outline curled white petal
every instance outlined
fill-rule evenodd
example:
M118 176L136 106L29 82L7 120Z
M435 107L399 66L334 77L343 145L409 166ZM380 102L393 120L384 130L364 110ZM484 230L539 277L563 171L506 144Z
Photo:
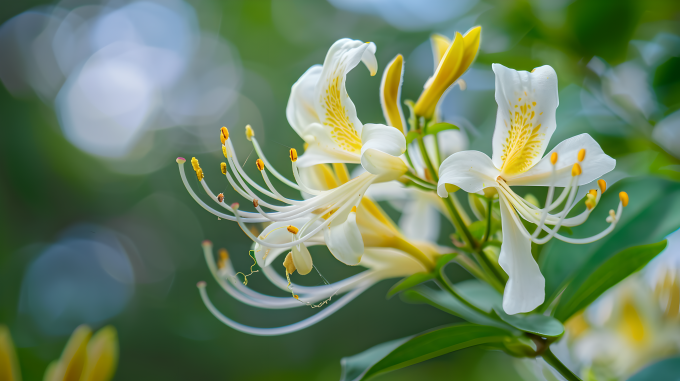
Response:
M356 213L352 212L347 217L345 221L331 224L329 228L324 230L324 236L326 244L328 248L335 258L347 265L353 266L359 264L364 251L364 243L358 226L356 220Z
M476 193L488 187L497 186L496 180L500 173L491 160L486 154L478 151L464 151L455 153L442 162L439 171L440 177L437 188L437 192L440 197L447 197L446 184L451 184L459 187L469 193Z

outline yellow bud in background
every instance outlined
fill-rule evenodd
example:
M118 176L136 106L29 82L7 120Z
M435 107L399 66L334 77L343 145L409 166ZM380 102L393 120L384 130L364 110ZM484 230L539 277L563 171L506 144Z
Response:
M416 115L430 119L434 116L435 109L441 97L471 65L478 52L480 41L481 27L478 26L471 29L463 36L457 32L453 41L445 52L431 80L421 94L414 107L414 111ZM441 50L443 39L440 38L432 45Z
M116 329L112 326L106 326L98 331L91 339L87 347L87 361L82 375L79 381L109 381L113 376L117 367L119 350Z

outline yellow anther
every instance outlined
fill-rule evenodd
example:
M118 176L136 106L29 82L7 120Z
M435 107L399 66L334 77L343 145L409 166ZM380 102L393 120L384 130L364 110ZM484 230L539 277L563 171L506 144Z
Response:
M227 173L227 164L224 162L222 162L221 165L221 171L223 175L226 175Z
M606 181L602 179L599 179L597 182L598 185L601 191L601 193L604 193L607 187Z
M223 144L222 148L223 154L225 158L228 158L226 147Z
M581 166L577 163L575 163L572 168L572 173L571 171L572 176L577 176L581 174L582 172Z
M264 169L264 164L262 160L258 158L256 161L256 165L258 170L261 171L265 170Z
M289 252L285 258L283 264L286 270L286 274L291 274L295 272L296 270L292 257L292 252Z
M223 193L219 193L221 194L218 194L217 198L220 203L222 203L224 199L224 197Z
M357 207L355 206L353 206L351 210L351 212L356 213L357 211Z
M592 210L595 206L595 204L593 200L589 199L588 198L585 202L585 204L588 210Z
M253 199L253 206L257 208L259 206L259 202L258 199Z
M225 248L221 248L218 253L219 253L219 257L218 262L217 264L219 269L221 269L225 267L229 258L228 252Z
M553 152L551 155L550 160L553 165L557 164L558 156L557 152Z
M253 136L255 135L253 130L251 126L250 125L246 125L245 129L246 131L246 136L249 141L251 141Z
M229 133L227 128L223 126L220 131L220 139L222 144L224 145L226 141L229 137Z
M184 164L186 161L186 159L182 157L178 157L176 160L177 163L180 164Z
M291 148L289 152L289 156L292 162L296 162L298 158L298 155L296 149L292 148Z
M625 192L620 192L619 195L620 200L623 206L624 207L626 207L628 205L629 201L629 197L627 193Z
M583 148L579 150L577 157L578 161L581 162L585 159L586 152L587 151Z
M204 177L204 175L202 169L201 169L198 161L194 156L191 161L193 169L196 172L197 178L200 182Z
M287 230L293 234L297 234L299 231L300 230L296 227L292 225L288 225L290 226L287 226Z
M585 204L588 209L588 210L592 210L596 205L596 203L597 191L593 189L591 190L590 190L586 196L586 199Z

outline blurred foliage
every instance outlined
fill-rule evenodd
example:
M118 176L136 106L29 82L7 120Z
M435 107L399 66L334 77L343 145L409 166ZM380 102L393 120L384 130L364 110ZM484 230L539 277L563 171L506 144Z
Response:
M252 337L227 328L211 316L202 303L194 284L210 275L201 257L200 242L206 238L229 249L236 265L247 268L249 240L234 224L220 223L196 206L186 193L177 174L174 157L193 154L170 150L163 159L168 165L144 176L121 174L112 164L79 151L63 137L52 108L33 97L17 99L4 90L0 91L0 108L3 118L0 146L0 321L11 328L25 380L40 379L51 359L57 358L69 336L43 333L25 312L27 300L20 300L22 280L30 263L70 225L88 223L104 226L126 235L140 253L154 253L154 266L170 266L161 279L146 279L136 267L134 295L123 312L100 325L111 324L118 330L120 343L118 380L255 379L326 380L340 378L340 358L361 352L377 344L457 321L450 316L427 306L402 303L397 297L386 301L385 294L395 281L383 282L322 323L295 334L279 337ZM524 71L548 63L558 71L560 89L581 85L588 74L586 65L594 55L615 66L632 57L630 40L650 40L661 31L680 35L680 4L676 1L611 0L597 1L488 1L476 3L465 16L416 31L399 30L378 17L339 10L328 3L316 1L191 1L202 25L214 28L237 49L245 69L241 93L256 106L256 113L240 104L239 125L233 126L242 140L241 126L259 120L253 127L267 134L264 148L271 157L286 155L289 146L301 149L301 143L285 120L285 107L291 86L310 65L322 62L326 49L338 38L347 37L376 42L378 63L383 66L399 52L407 57L403 97L414 99L429 74L420 69L413 54L430 54L427 38L434 31L451 34L455 26L483 25L482 40L502 38L503 46L483 48L474 66L486 68L495 62ZM546 274L549 295L597 249L612 253L631 245L655 242L677 227L678 177L653 178L653 160L676 165L678 161L632 131L618 136L596 135L604 150L617 159L638 151L651 150L656 156L636 162L645 182L625 181L612 188L611 196L625 187L634 201L625 218L633 221L606 240L566 254L556 241L542 253L541 266L552 270ZM501 353L471 348L377 378L381 380L448 379L455 373L460 379L512 379L514 359ZM267 312L242 305L220 293L210 294L226 315L253 326L283 325L312 314L307 310ZM364 70L353 71L347 86L363 122L383 122L377 92L381 76L369 77ZM677 56L660 65L653 77L653 88L667 115L680 108L680 81ZM482 104L476 123L482 137L471 143L488 152L496 112L492 90L477 98ZM145 139L154 139L156 145L195 139L187 125L176 129L149 132ZM53 6L53 2L28 0L0 4L0 23L36 6ZM573 108L558 110L558 122L570 120L569 134L592 130L592 125ZM331 282L344 275L328 256L316 256L315 263ZM220 151L195 155L216 174ZM262 274L255 274L248 284L261 291L274 291L263 287ZM449 277L461 280L466 274L459 271ZM494 363L492 367L479 365L486 361ZM220 125L215 125L215 141Z

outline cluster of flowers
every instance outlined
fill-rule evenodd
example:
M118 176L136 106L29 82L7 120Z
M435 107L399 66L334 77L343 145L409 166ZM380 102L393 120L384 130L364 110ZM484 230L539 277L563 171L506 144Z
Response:
M442 159L446 146L458 143L450 140L457 127L442 121L438 107L441 97L457 83L462 90L466 86L459 78L472 65L479 47L481 27L472 28L464 35L457 33L453 40L436 34L432 39L435 69L416 102L404 101L411 112L407 120L402 110L401 89L404 66L403 56L397 55L384 69L379 94L386 124L362 124L345 87L347 73L362 61L372 76L378 72L375 44L341 38L331 46L322 65L314 65L293 85L286 112L289 124L305 143L305 152L299 156L295 148L289 151L293 181L276 170L265 155L249 126L245 132L259 158L255 161L263 182L250 178L239 163L228 128L222 127L220 137L225 160L220 169L233 189L254 206L254 211L241 210L239 204L226 202L222 194L215 194L205 181L203 170L195 158L190 161L202 188L221 210L208 206L193 190L186 176L183 158L177 158L180 174L189 193L203 208L222 219L236 222L254 243L254 257L267 279L286 292L293 290L293 297L276 297L255 292L241 283L225 251L216 263L210 241L203 244L207 263L220 286L236 299L253 306L275 309L323 305L334 295L345 294L313 316L295 324L274 328L259 328L242 325L221 314L208 299L204 281L198 284L204 302L216 317L233 328L256 335L275 335L293 332L324 319L379 280L431 272L443 254L457 252L456 260L474 275L503 292L503 308L508 315L532 311L545 301L544 278L531 253L531 243L544 244L553 238L577 245L596 241L612 231L629 199L622 191L618 208L609 212L607 229L586 239L563 236L559 229L584 224L608 186L600 177L615 168L615 160L605 154L593 138L586 133L566 140L544 155L555 128L558 103L557 74L551 66L538 67L530 72L516 71L495 63L497 112L492 158L479 151L460 151ZM447 217L457 230L451 248L429 241L418 241L398 227L369 195L377 187L391 187L395 193L414 194ZM308 247L323 244L337 260L349 266L362 265L366 270L341 281L312 288L292 283L291 274L307 275L314 267ZM540 186L549 188L543 208L514 192L512 186ZM454 193L461 189L468 193L474 216L486 224L482 235L471 234L472 220ZM302 193L301 199L288 199L272 184L272 176L284 185ZM585 194L584 212L567 216L584 198L578 187L597 181L596 187ZM268 223L262 233L253 233L247 224ZM277 260L285 266L285 277L270 266ZM350 173L346 164L359 164L361 169Z

